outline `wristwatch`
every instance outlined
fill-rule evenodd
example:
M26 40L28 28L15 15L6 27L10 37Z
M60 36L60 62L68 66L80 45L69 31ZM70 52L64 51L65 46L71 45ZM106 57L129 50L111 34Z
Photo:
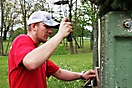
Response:
M82 71L80 77L80 79L85 79L83 76L83 74L87 71Z

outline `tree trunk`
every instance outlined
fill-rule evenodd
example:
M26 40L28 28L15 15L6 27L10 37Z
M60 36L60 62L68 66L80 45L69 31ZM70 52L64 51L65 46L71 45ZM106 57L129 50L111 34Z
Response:
M24 27L24 31L25 35L27 32L26 19L26 11L27 13L26 6L26 1L24 0L19 0L21 7L23 17Z
M92 30L90 41L90 52L92 52L93 48L93 40L94 42L93 36L93 32Z
M78 50L77 46L76 35L76 28L77 24L76 26L77 22L77 19L76 21L77 17L77 0L76 1L75 9L76 7L75 12L75 23L74 30L74 34L75 46L75 53L78 54L77 48Z
M2 33L3 35L3 25L4 19L4 15L2 14L4 14L3 10L4 12L3 5L3 0L1 0L1 30L0 43L0 54L3 55L4 55L4 51L3 42Z
M82 32L82 38L81 36L82 40L82 51L84 54L84 42L83 38L84 34L83 36L83 29Z
M72 21L71 22L72 17L72 12L71 14L72 6L72 0L70 0L69 10L70 14L69 15L71 23ZM74 54L74 50L73 43L71 40L70 43L71 54Z
M9 29L9 26L6 26L8 27L4 30L3 41L6 40L7 36L7 33Z
M90 39L90 50L92 52L93 49L94 36L93 36L93 31L92 31L92 33L91 33L91 39ZM93 15L95 15L96 14L96 6L93 3L91 3L92 9L93 11L92 12L93 12ZM92 28L93 28L93 30L96 30L94 29L94 24L96 22L96 18L92 18ZM94 17L96 17L94 16Z
M26 4L25 0L24 1L24 7L23 12L24 18L23 16L24 22L24 32L26 35L27 31L26 20L26 11L27 13L26 8Z

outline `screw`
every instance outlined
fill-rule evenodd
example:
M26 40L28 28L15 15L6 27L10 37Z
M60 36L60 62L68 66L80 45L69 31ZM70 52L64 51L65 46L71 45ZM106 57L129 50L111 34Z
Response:
M124 25L125 28L130 28L132 25L132 24L131 20L126 20L123 25Z

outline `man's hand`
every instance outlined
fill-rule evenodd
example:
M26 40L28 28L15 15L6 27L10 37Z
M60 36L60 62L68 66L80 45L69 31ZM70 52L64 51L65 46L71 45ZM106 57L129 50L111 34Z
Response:
M89 70L87 71L83 74L82 75L83 78L87 80L91 79L96 77L95 71L93 70Z
M58 33L63 37L67 37L70 33L71 31L72 33L72 24L69 20L68 18L65 18L61 21Z

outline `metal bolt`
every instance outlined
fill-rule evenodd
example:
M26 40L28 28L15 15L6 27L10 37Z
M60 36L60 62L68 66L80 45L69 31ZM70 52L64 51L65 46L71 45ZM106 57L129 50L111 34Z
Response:
M123 25L124 25L125 28L130 28L132 25L132 21L130 20L126 20Z

